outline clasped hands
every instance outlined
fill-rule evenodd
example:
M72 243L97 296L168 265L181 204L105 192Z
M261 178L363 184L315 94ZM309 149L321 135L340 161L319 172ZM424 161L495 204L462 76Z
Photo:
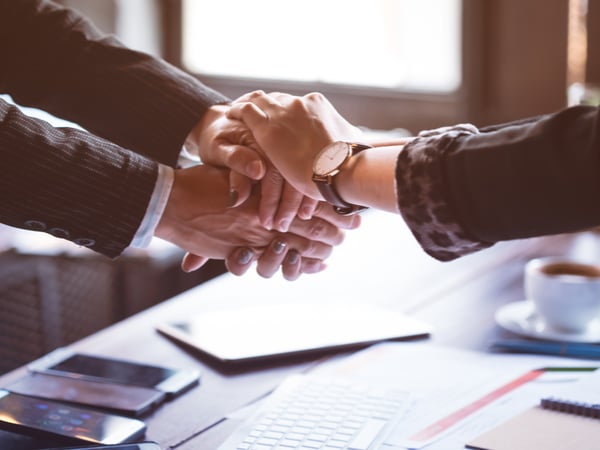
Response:
M344 232L360 225L360 216L341 216L324 202L311 179L313 158L318 151L334 140L363 141L362 132L344 119L320 93L299 97L278 93L268 94L258 91L239 98L230 105L212 106L186 139L186 148L199 156L203 164L175 171L174 185L156 234L188 251L181 266L187 271L195 270L212 258L225 260L228 270L237 275L245 273L253 262L257 262L257 272L264 277L270 277L281 267L284 278L293 280L303 273L319 273L325 266L324 261L344 238Z

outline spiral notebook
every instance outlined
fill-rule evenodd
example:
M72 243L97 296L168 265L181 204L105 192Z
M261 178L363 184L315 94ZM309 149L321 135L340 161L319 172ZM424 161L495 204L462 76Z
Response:
M521 450L542 449L546 450L585 449L600 442L600 370L596 370L592 375L580 382L576 383L570 391L561 392L560 397L543 397L538 405L527 410L474 439L466 445L467 448L481 450Z

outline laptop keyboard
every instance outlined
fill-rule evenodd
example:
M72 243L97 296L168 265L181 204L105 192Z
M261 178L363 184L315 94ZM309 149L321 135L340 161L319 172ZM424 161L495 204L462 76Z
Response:
M377 388L339 379L325 378L313 375L294 375L289 377L259 406L259 410L238 427L230 437L220 446L218 450L268 450L272 449L285 450L339 450L343 449L360 450L372 449L379 445L406 409L408 404L408 394L400 391Z

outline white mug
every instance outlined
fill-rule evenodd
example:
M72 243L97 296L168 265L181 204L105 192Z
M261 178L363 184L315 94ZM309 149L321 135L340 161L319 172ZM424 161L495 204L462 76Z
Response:
M545 257L532 260L526 264L525 273L525 292L528 299L533 302L536 313L541 321L549 328L558 332L575 333L585 332L592 322L600 318L600 266L561 257Z

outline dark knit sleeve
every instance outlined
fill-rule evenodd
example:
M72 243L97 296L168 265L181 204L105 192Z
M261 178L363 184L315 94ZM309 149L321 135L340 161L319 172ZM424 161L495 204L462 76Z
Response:
M477 130L472 126L457 126L422 134L401 150L397 163L397 192L400 211L416 238L428 253L441 260L449 260L486 247L500 241L579 231L600 225L600 210L597 206L600 195L600 109L592 106L575 106L555 113Z
M396 186L399 211L415 237L424 250L436 259L448 261L490 246L491 243L478 240L469 234L461 224L459 218L455 213L449 200L444 170L444 159L453 149L453 143L457 138L477 134L478 129L469 124L420 132L418 137L406 145L399 155L396 168Z

